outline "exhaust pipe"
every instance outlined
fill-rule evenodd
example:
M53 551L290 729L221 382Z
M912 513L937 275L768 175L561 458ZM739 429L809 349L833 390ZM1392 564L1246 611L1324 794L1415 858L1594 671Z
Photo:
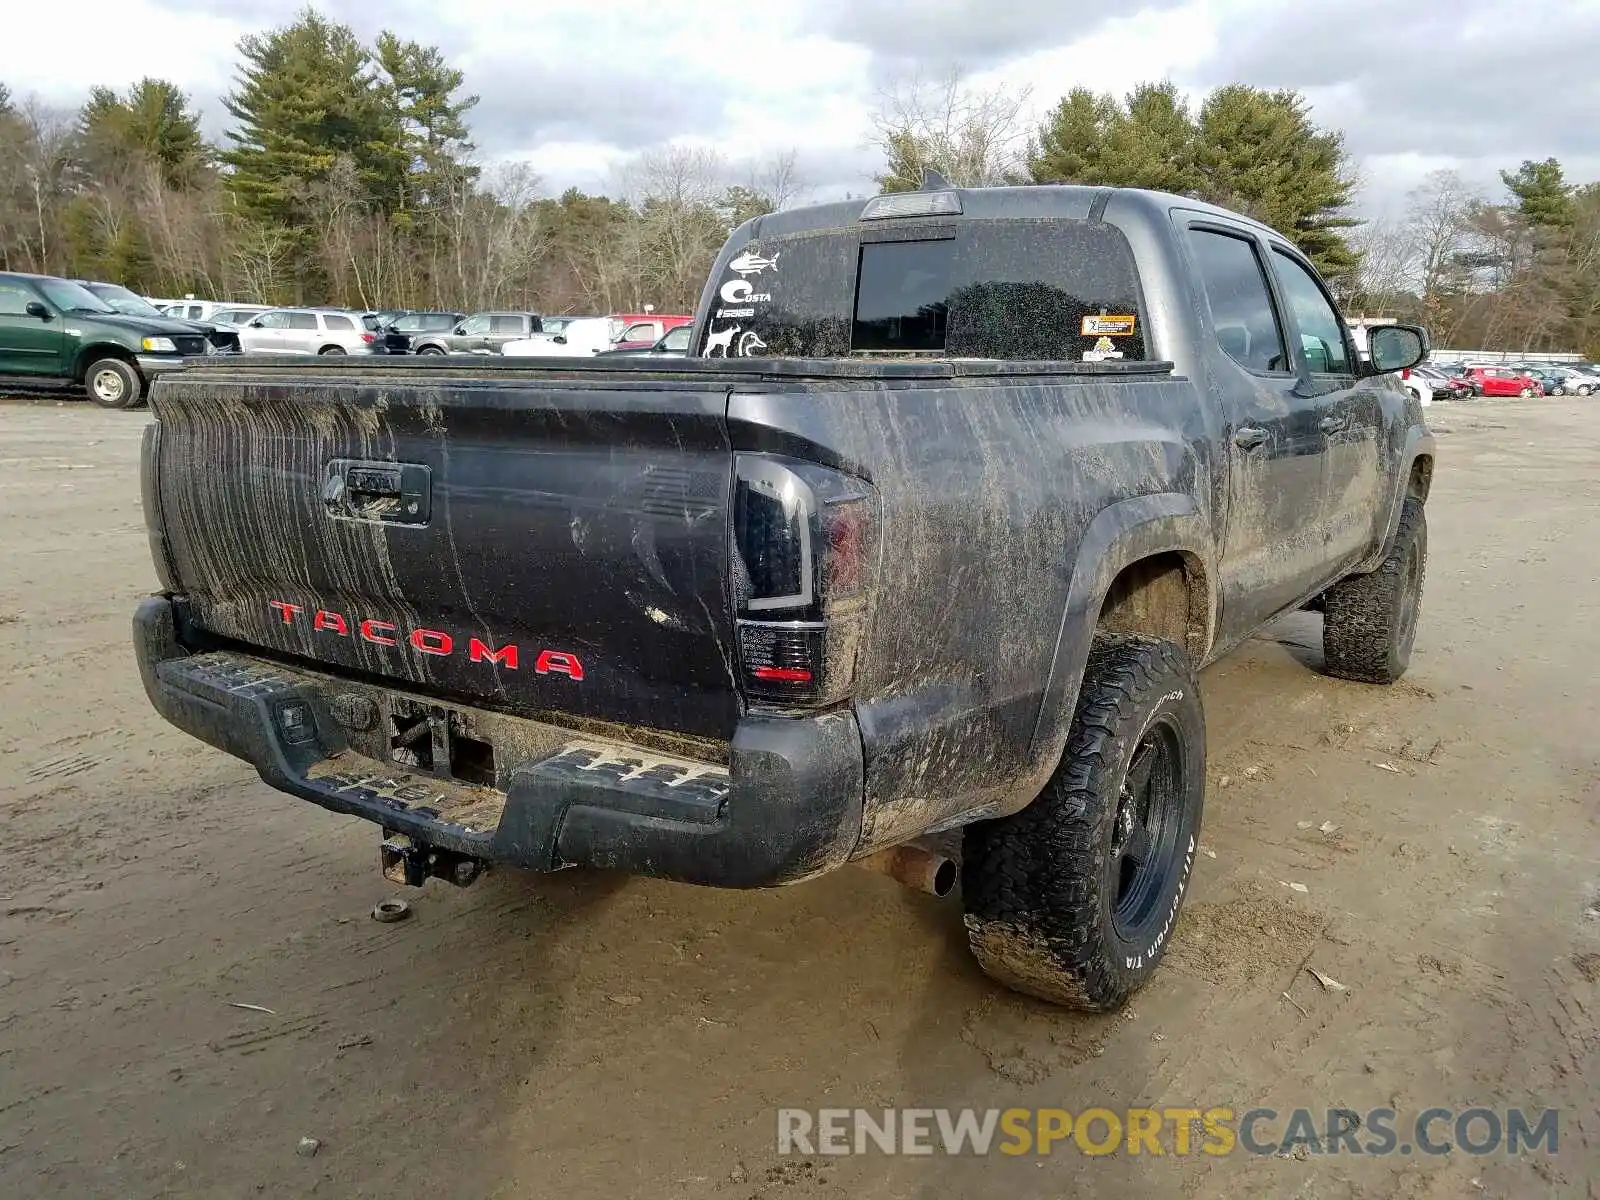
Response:
M958 865L952 858L914 843L907 843L880 851L855 861L856 865L885 875L910 888L941 898L948 896L954 890L959 874Z

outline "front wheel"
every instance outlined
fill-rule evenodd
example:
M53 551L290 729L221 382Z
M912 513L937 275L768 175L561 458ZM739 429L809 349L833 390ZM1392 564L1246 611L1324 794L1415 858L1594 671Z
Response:
M1098 635L1093 642L1063 760L1040 796L1019 814L967 827L963 852L962 882L968 943L985 973L1011 988L1065 1006L1090 1011L1114 1010L1148 981L1166 951L1194 863L1205 785L1205 717L1193 671L1179 646L1141 635Z
M1531 389L1524 388L1519 391L1519 397L1525 399L1531 398L1533 394Z
M442 355L446 352L442 348L431 345L420 348L415 352L419 355Z
M1581 397L1586 397L1591 394L1592 388L1588 385L1579 385L1576 390L1576 394Z
M90 400L101 407L109 409L127 409L137 406L143 397L143 380L131 364L120 359L108 358L93 362L85 375L85 386Z
M1414 643L1426 566L1427 534L1424 505L1420 499L1408 498L1403 503L1401 519L1394 540L1378 569L1368 574L1347 577L1330 588L1325 595L1324 651L1326 672L1338 678L1385 685L1397 681L1407 669Z

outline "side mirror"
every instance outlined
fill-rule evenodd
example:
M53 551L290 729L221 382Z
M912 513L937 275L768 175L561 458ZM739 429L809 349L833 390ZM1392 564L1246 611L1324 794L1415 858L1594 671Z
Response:
M567 337L563 334L557 334L553 336L552 341L556 344L564 345L567 344Z
M454 336L465 336L465 326L459 324L454 327L452 334Z
M41 320L48 321L52 319L52 314L46 306L38 301L29 301L25 307L26 314Z
M259 329L264 327L262 321L259 319L253 319L248 324L248 328Z
M1431 346L1426 330L1419 326L1398 324L1373 327L1368 334L1368 346L1373 372L1381 374L1405 370L1417 365L1428 356Z

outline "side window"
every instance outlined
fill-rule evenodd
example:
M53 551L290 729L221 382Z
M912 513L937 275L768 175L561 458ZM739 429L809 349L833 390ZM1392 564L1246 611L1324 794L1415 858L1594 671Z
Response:
M523 319L515 315L502 314L490 316L490 332L494 334L521 334L525 327Z
M490 317L486 314L480 314L468 318L463 325L463 332L467 335L483 335L488 333L490 328Z
M293 312L288 314L288 328L295 330L314 331L318 329L316 314L310 313Z
M620 341L656 341L657 337L653 323L638 323L626 328Z
M0 315L25 315L27 303L35 298L23 288L7 284L0 284Z
M1295 258L1275 249L1273 253L1278 277L1288 306L1294 314L1311 371L1319 373L1349 374L1351 370L1344 325L1314 275Z
M339 315L325 314L323 319L326 330L348 332L353 331L354 327L350 319Z
M289 313L278 311L265 313L260 316L262 327L270 329L283 329L289 327Z
M1289 373L1283 336L1261 262L1251 240L1205 229L1189 229L1188 240L1210 306L1215 333L1223 350L1240 365L1255 371Z
M668 331L664 338L664 349L676 351L687 351L691 340L693 326L683 325Z

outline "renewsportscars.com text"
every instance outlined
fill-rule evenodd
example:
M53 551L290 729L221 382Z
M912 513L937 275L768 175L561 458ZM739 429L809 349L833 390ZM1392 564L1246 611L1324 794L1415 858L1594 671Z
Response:
M1270 1108L1182 1107L1112 1109L1094 1106L1077 1112L1059 1108L961 1109L778 1109L777 1148L779 1155L1048 1155L1052 1153L1162 1155L1292 1154L1411 1155L1557 1153L1559 1117L1557 1110L1432 1107L1403 1118L1395 1109L1377 1108L1361 1113L1347 1108L1275 1110Z

